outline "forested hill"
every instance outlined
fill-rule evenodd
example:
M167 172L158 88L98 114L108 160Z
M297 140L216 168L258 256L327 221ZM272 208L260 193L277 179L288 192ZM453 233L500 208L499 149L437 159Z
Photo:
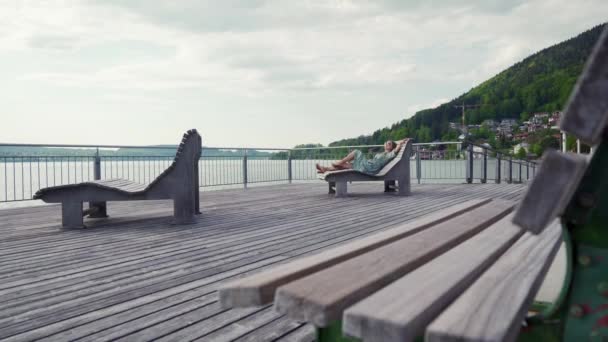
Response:
M461 122L461 109L454 107L458 104L481 104L479 108L467 110L467 124L479 124L486 119L516 118L526 120L531 113L560 110L565 103L586 60L605 25L595 27L575 37L545 49L532 55L449 102L432 109L421 110L411 117L388 127L375 131L371 135L337 141L329 146L342 145L378 144L388 139L399 139L405 137L413 137L419 142L429 142L437 139L448 140L454 139L458 134L453 130L449 131L449 122Z

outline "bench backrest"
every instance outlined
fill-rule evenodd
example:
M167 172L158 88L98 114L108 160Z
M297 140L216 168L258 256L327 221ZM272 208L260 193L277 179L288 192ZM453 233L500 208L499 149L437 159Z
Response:
M395 157L380 170L376 175L379 176L386 176L390 171L396 172L398 169L406 167L409 168L409 159L412 153L412 139L407 139L406 143L402 147Z
M177 150L176 155L171 165L166 169L155 179L147 186L146 190L152 189L159 186L170 178L174 178L178 180L178 183L184 183L185 186L194 188L198 190L198 163L201 153L202 140L196 129L191 129L184 134L181 142ZM193 182L195 184L185 184Z

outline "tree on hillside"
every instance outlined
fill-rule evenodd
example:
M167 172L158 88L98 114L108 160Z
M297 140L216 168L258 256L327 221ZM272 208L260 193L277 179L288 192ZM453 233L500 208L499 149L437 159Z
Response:
M544 111L553 111L563 108L587 58L605 25L600 25L573 38L545 49L528 57L449 102L432 109L421 110L408 119L400 121L391 126L378 130L371 135L337 141L329 145L379 144L388 139L400 139L403 135L416 138L418 142L426 142L441 138L449 132L449 122L461 122L461 111L454 105L463 103L480 104L480 107L468 110L466 116L467 124L478 124L487 119L501 120L507 118L519 118L523 121L527 120L532 113Z
M515 155L517 159L525 159L527 157L527 153L525 148L521 147L521 149L520 147Z

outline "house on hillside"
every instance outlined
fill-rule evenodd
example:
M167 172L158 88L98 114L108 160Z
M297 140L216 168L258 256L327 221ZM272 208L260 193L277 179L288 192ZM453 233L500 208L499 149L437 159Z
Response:
M534 123L531 122L528 126L527 132L529 133L533 133L539 131L543 129L543 125L542 124Z
M514 119L510 118L508 119L502 119L500 125L503 126L512 126L510 127L517 125L517 119Z
M548 119L548 124L549 128L555 129L559 129L559 123L561 115L561 112L559 111L555 111L557 112L553 112L551 116Z
M519 126L519 130L523 132L527 132L528 131L529 123L530 125L529 121L525 121L522 123L523 124Z
M517 126L517 120L515 119L503 119L500 123L497 128L497 135L505 137L509 139L513 137L513 127Z
M482 126L483 126L487 127L490 131L494 132L496 131L498 127L498 123L495 120L489 119L482 121Z
M549 113L535 113L531 119L530 120L531 122L535 124L540 125L546 124L547 121L549 117Z
M462 124L453 122L449 122L449 128L452 129L460 131L464 130Z
M521 131L523 132L514 135L513 140L518 141L526 141L529 135L530 134L526 131Z

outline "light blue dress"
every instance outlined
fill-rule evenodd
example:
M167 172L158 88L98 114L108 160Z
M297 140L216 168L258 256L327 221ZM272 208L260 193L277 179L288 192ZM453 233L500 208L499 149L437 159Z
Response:
M382 168L385 165L392 159L395 157L395 152L383 152L375 154L373 158L369 159L365 158L364 154L359 150L354 150L355 156L354 160L352 161L353 169L364 173L371 174L375 174L379 172Z

